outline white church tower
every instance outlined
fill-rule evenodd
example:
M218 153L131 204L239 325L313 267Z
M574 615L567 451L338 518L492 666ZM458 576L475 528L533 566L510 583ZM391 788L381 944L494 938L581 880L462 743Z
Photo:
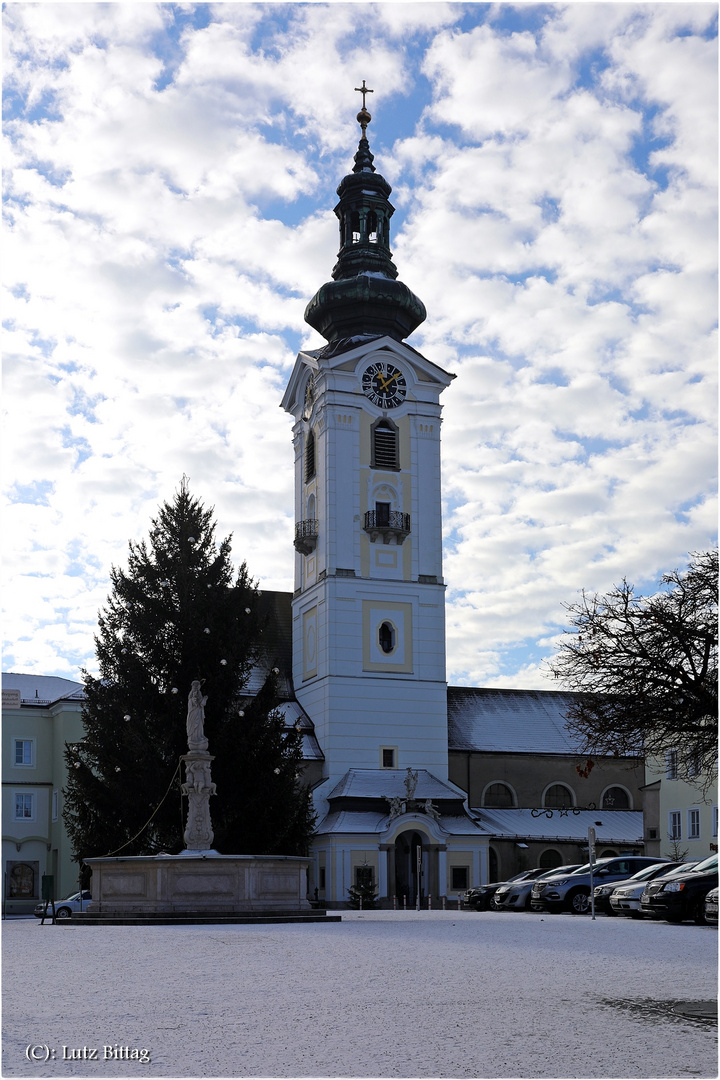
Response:
M476 848L482 834L463 810L463 793L448 781L448 749L440 453L441 393L454 378L403 341L426 318L423 304L398 278L389 247L390 185L375 171L365 131L371 117L364 106L358 116L362 131L353 171L340 182L336 212L340 225L340 250L332 281L322 286L306 309L305 317L329 342L323 349L299 353L282 405L294 418L296 535L295 584L293 603L293 679L296 698L312 721L324 758L323 779L313 792L319 825L315 845L315 879L320 897L330 904L346 901L348 886L372 880L383 899L404 888L413 898L446 892L448 837L442 814L463 820L464 841L474 832ZM407 837L398 861L396 846L399 833Z

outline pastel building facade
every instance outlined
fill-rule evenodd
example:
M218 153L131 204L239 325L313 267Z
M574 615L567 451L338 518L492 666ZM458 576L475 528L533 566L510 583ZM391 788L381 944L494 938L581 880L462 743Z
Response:
M67 775L64 758L65 744L81 741L84 735L82 720L83 689L81 683L50 676L4 673L2 677L2 816L3 908L6 914L21 914L32 910L41 897L42 875L53 875L56 898L64 897L77 888L78 866L73 862L69 839L62 819L63 793Z

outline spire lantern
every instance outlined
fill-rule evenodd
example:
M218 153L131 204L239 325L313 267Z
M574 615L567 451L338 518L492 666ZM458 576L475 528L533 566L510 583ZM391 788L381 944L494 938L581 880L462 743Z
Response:
M366 134L371 117L365 106L366 94L375 92L363 86L355 89L363 95L363 105L357 116L361 134L352 172L344 177L337 189L339 201L334 210L340 224L340 248L337 262L332 272L333 280L320 288L306 308L305 320L331 342L346 337L389 335L401 342L427 317L424 305L398 278L389 245L390 223L394 208L389 201L391 187L375 169Z

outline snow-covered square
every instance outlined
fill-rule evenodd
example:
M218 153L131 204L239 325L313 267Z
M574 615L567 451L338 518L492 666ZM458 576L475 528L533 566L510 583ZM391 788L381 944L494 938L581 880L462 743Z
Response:
M670 1003L716 999L717 931L712 927L619 919L490 912L344 912L342 922L325 924L126 927L55 927L25 920L5 922L3 1075L46 1077L441 1077L445 1078L538 1077L716 1077L716 1028L671 1012Z

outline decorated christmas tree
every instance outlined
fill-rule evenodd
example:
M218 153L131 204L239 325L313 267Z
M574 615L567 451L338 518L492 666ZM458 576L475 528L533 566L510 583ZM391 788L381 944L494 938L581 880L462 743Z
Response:
M216 544L213 514L191 495L185 477L173 499L161 506L146 541L130 542L127 569L111 568L112 591L100 616L96 645L99 676L83 673L86 695L83 742L66 746L68 777L63 813L77 860L107 854L134 855L181 851L185 810L181 794L181 755L187 752L187 700L192 680L202 680L202 693L208 697L205 725L217 793L210 802L215 849L226 854L305 854L313 824L309 793L298 778L302 768L301 735L287 728L277 711L276 673L271 665L261 691L250 698L245 690L248 677L261 654L268 659L258 593L243 562L236 574L231 559L230 537Z

